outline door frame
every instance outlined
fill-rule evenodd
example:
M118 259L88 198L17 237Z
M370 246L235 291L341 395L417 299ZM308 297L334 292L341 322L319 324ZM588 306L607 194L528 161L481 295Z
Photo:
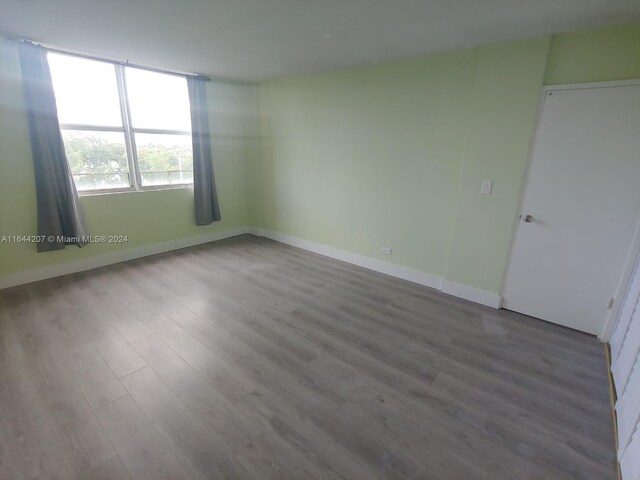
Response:
M522 184L515 217L507 262L505 266L500 294L502 301L509 277L508 273L513 259L514 249L521 227L520 219L524 202L529 186L529 177L536 146L539 135L545 101L547 96L554 91L591 89L617 87L640 86L640 77L639 79L578 83L551 85L543 85L540 93L534 131L529 149L528 159L525 166L525 170L522 180ZM605 321L605 325L602 332L597 338L604 342L608 342L615 326L616 313L618 313L622 304L626 285L624 279L628 282L635 264L635 260L640 252L640 219L635 219L638 225L623 268L623 273L615 291L614 302Z

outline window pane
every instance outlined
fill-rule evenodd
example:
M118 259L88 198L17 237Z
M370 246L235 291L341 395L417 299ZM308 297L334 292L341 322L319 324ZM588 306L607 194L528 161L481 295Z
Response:
M132 127L137 128L153 128L157 129L191 131L190 110L186 79L178 76L163 74L135 68L127 67L126 72L127 91L132 119Z
M86 124L100 126L122 126L122 122L115 68L113 64L89 60L61 54L49 53L48 57L57 104L59 123Z
M190 135L179 135L145 134L135 133L135 139L142 186L148 186L193 183L193 168L192 141Z
M105 132L62 130L67 158L78 190L89 190L113 188L125 188L131 186L126 151L124 133L116 132Z

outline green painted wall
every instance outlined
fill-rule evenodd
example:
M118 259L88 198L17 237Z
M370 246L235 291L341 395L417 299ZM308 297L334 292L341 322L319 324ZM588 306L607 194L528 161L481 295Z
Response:
M469 102L473 84L476 53L470 50L415 61L387 64L265 84L259 89L262 183L262 196L257 204L261 209L260 225L281 232L373 257L379 257L380 245L394 247L393 261L439 275L445 273L447 249L456 201L459 172L464 145Z
M640 78L640 24L474 48L407 61L355 68L321 75L263 83L259 87L210 83L209 95L216 175L224 217L221 223L205 228L193 226L190 189L81 197L92 234L129 234L128 245L96 245L37 255L32 245L0 245L0 275L92 256L118 249L139 246L252 224L408 267L494 293L501 291L532 136L541 85L550 84ZM11 46L0 47L0 235L35 234L35 197L32 166L20 87L17 58ZM482 179L494 180L493 195L479 195ZM380 245L394 248L392 257L379 255Z
M539 96L550 39L545 39L483 47L478 50L478 59L472 100L470 104L470 117L463 163L460 176L456 215L448 257L447 280L499 294L510 250L514 221L518 212L522 179L529 157L530 144L535 125ZM483 179L494 181L492 195L480 195L480 186Z
M640 78L640 25L629 25L629 26L610 28L592 31L573 33L554 36L550 49L547 68L544 80L544 84L556 84L604 81Z
M80 249L74 247L60 251L37 254L33 244L0 244L0 274L57 264L110 252L248 225L248 179L257 157L256 94L255 86L238 85L210 82L208 94L214 148L214 162L223 220L211 226L196 228L193 218L192 190L184 189L104 195L82 196L81 202L91 235L125 234L130 238L128 244L90 245ZM0 46L0 235L33 235L36 230L36 215L33 170L20 82L19 67L15 48L5 44Z
M405 266L493 293L501 292L534 126L542 83L568 83L640 77L640 25L487 46L403 62L355 68L327 74L264 83L259 86L260 165L252 189L253 222L263 227ZM479 195L481 180L494 180L493 195ZM381 245L394 248L391 258L378 253Z

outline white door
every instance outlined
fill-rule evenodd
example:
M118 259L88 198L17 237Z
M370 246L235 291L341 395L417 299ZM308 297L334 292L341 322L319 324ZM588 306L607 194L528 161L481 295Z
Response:
M622 480L640 480L640 430L637 430L633 438L632 442L621 457L620 463L622 478Z
M629 281L618 316L613 333L610 339L611 354L612 364L618 360L624 343L627 338L628 331L633 318L637 316L636 322L640 323L640 255L639 255ZM640 236L640 227L637 234Z
M523 204L503 294L503 307L592 334L601 334L608 311L609 305L621 276L640 208L640 84L622 86L590 88L583 86L572 88L560 87L546 91L535 141Z
M619 316L611 341L612 372L617 396L616 408L618 428L618 457L621 461L623 480L640 480L640 433L638 429L640 422L640 258L638 258L623 301Z
M611 369L615 382L619 400L622 396L633 369L637 364L640 351L640 283L640 271L636 269L625 298L617 326L611 341L611 354L612 362ZM640 371L638 371L638 392L640 395Z
M635 367L624 388L617 388L617 394L620 395L615 405L617 416L618 440L618 452L619 458L621 458L629 444L640 420L640 358L637 358Z

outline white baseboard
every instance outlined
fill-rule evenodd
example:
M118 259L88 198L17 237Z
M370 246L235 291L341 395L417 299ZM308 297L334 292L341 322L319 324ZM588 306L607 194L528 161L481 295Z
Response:
M501 307L502 299L500 295L482 290L462 284L452 282L448 280L444 280L441 288L442 292L448 294L497 309Z
M269 238L273 240L385 274L439 290L445 293L494 308L500 308L502 296L446 280L441 277L379 260L312 241L269 230L247 226L243 226L227 230L168 241L95 256L56 265L0 275L0 289L92 269L125 261L210 242L248 233Z
M365 256L312 241L265 229L255 228L250 232L256 235L266 237L274 240L283 243L359 266L436 289L441 289L442 278L412 269L385 262Z
M494 308L500 308L502 299L500 295L446 280L441 277L423 272L389 263L312 241L265 229L257 228L252 228L250 233L326 256L382 273L436 289L448 294Z
M19 285L105 266L143 257L206 243L248 233L252 230L248 225L223 231L213 232L196 236L182 238L166 242L158 243L90 257L70 262L12 273L0 275L0 289Z

